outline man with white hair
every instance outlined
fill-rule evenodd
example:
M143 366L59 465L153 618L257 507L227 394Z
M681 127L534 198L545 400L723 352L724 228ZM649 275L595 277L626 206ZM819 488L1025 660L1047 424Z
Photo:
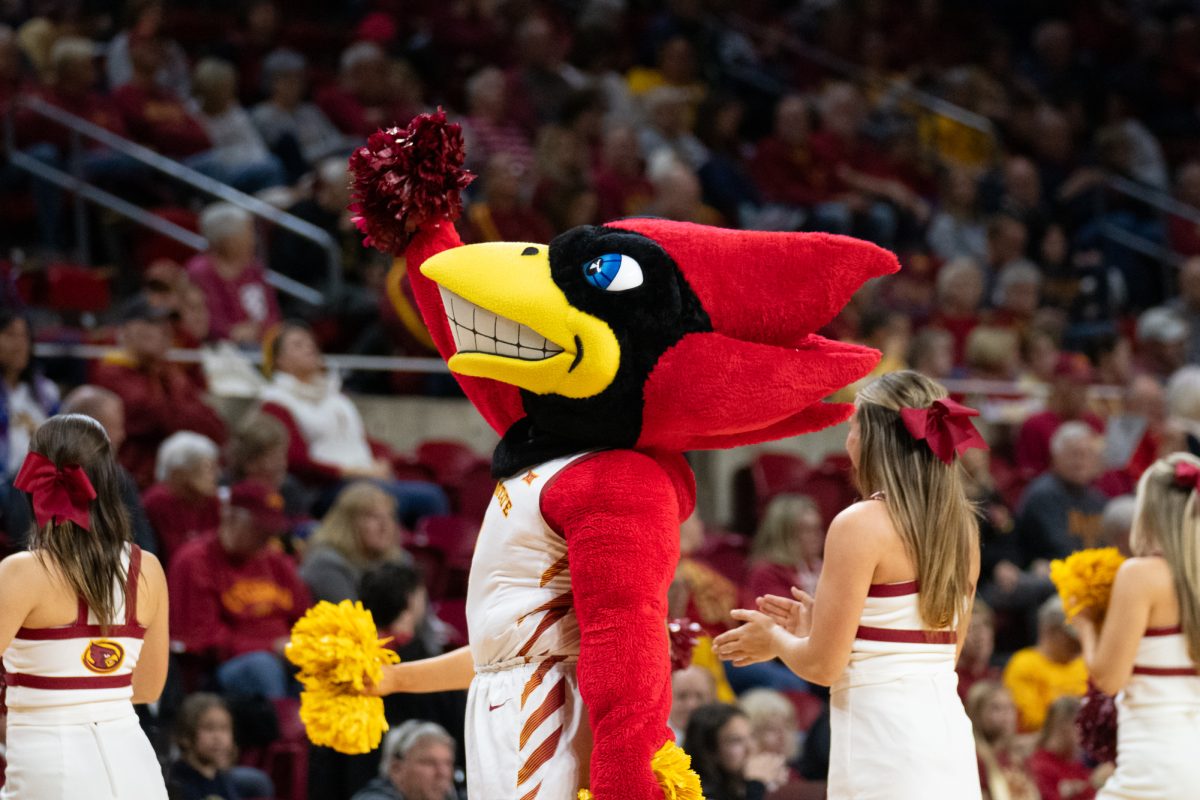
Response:
M220 503L218 496L219 448L209 437L190 431L180 431L168 437L159 448L155 468L156 483L145 492L142 498L148 518L160 541L159 559L166 565L183 544L216 529L220 522Z
M1137 359L1140 367L1164 380L1187 363L1189 336L1188 325L1176 311L1166 306L1159 306L1144 311L1138 319L1136 330L1136 341Z
M388 119L391 89L387 76L388 63L386 54L380 46L372 42L359 41L350 45L340 56L338 82L325 88L316 96L316 103L329 119L345 134L366 138L378 128L406 124L408 120Z
M409 720L388 733L381 749L380 775L353 796L352 800L459 800L454 785L455 741L442 727L433 722Z
M1041 572L1048 570L1049 561L1067 556L1079 549L1096 546L1100 540L1102 515L1106 502L1102 493L1093 485L1103 469L1101 458L1103 439L1084 421L1065 422L1051 437L1051 468L1028 486L1018 506L1016 524L1018 548L1022 562L1019 566Z
M210 336L214 339L255 346L260 345L266 330L280 321L281 317L274 289L266 283L265 270L257 255L257 242L253 220L249 213L231 203L219 202L206 207L200 217L201 232L209 243L209 249L193 257L186 265L189 277L204 294L210 315Z

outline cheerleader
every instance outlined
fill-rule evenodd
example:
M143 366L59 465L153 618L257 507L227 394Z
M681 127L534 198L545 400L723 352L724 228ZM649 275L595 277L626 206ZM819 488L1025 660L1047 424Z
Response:
M986 447L969 418L977 413L947 399L944 388L916 372L895 372L878 379L859 392L847 442L857 487L867 499L841 512L829 528L815 599L793 587L794 600L771 596L758 598L757 609L732 612L744 625L715 639L717 654L739 666L778 657L803 679L831 687L831 745L828 791L829 800L926 800L930 798L981 798L972 730L956 690L955 662L965 636L979 567L977 522L954 457L969 447Z
M1200 792L1200 602L1200 505L1196 488L1200 485L1200 459L1180 452L1155 462L1139 479L1130 558L1118 570L1102 626L1094 610L1084 611L1071 621L1079 633L1085 661L1092 680L1102 692L1117 695L1118 724L1116 769L1097 796L1097 800L1193 800Z
M14 486L29 495L36 524L29 538L29 550L0 561L0 643L7 684L8 733L7 778L0 800L46 800L50 798L88 798L92 800L164 800L167 796L159 763L138 721L132 704L157 701L166 678L168 651L167 587L160 562L131 543L131 525L120 498L120 474L105 430L88 416L67 415L52 418L37 429Z

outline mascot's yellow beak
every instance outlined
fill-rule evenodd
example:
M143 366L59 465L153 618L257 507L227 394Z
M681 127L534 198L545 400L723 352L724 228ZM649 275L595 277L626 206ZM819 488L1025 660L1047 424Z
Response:
M607 322L573 307L552 278L547 245L505 242L461 246L442 251L421 264L421 272L439 285L445 310L457 350L447 363L452 371L462 375L493 379L540 394L556 394L580 400L600 393L612 383L620 362L620 345Z

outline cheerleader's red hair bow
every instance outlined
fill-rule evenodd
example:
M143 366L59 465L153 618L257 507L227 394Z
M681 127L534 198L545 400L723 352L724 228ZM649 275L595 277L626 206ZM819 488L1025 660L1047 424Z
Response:
M1192 491L1200 488L1200 468L1190 462L1183 461L1176 463L1174 470L1174 481L1177 487Z
M13 483L14 487L31 495L35 518L39 527L70 520L85 530L90 530L89 504L98 496L84 469L78 465L58 465L40 453L30 451Z
M956 453L960 455L968 449L974 448L989 450L988 445L970 419L979 415L978 411L946 398L933 401L927 408L901 408L900 414L906 428L915 439L924 440L934 454L947 465L951 464Z

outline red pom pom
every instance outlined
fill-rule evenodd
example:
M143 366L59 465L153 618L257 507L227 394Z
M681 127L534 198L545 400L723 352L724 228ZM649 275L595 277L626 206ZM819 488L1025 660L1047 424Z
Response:
M702 633L702 629L699 624L686 618L677 618L669 621L668 625L670 645L671 667L673 672L686 668L691 665L692 653Z
M456 218L462 211L461 191L476 177L463 168L465 152L461 126L447 122L445 113L439 109L436 113L418 115L404 130L393 128L371 134L366 146L358 148L349 159L353 180L351 209L357 227L365 235L364 244L397 256L402 255L414 232L426 222Z
M1117 710L1114 698L1101 692L1089 682L1088 690L1082 701L1076 724L1079 731L1081 744L1085 753L1099 764L1115 761L1117 753Z

